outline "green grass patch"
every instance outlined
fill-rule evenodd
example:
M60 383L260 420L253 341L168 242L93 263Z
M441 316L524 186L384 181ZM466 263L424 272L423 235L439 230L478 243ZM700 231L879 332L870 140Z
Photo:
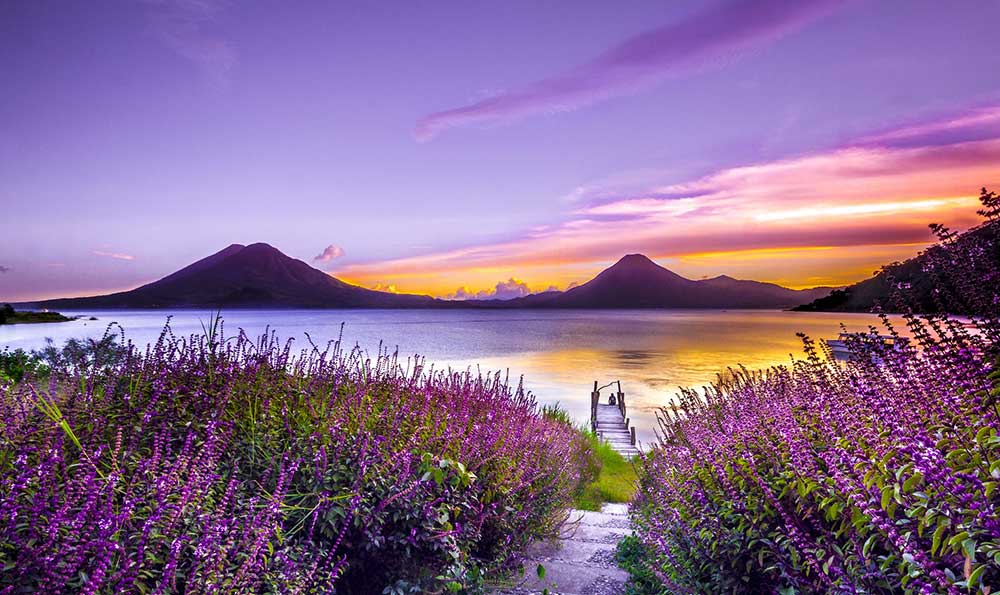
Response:
M628 503L635 493L637 485L637 477L632 462L613 450L607 442L600 441L594 436L588 433L587 437L596 456L600 463L600 470L596 480L586 485L580 494L574 499L574 504L577 509L593 511L599 511L604 503Z

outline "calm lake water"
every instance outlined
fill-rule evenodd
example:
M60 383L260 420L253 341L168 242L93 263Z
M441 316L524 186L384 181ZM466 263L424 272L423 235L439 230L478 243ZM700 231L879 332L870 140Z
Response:
M404 356L419 354L435 365L486 370L509 370L512 380L523 375L526 388L542 403L562 403L581 423L589 417L589 394L596 379L601 384L620 379L641 442L653 441L656 408L668 404L679 386L701 386L711 381L719 371L740 363L754 370L788 362L802 354L798 331L817 339L836 337L842 323L852 332L880 322L872 315L733 310L729 311L656 310L642 311L496 311L366 310L310 311L298 310L223 311L227 337L241 328L254 337L269 327L301 348L307 348L306 331L318 345L339 337L342 324L345 345L358 345L374 353L380 342ZM0 347L33 349L43 346L47 337L59 345L69 338L100 337L111 321L124 327L126 338L141 346L156 340L170 313L173 332L179 336L199 332L212 313L205 311L84 311L65 314L98 317L96 321L82 319L67 323L0 326Z

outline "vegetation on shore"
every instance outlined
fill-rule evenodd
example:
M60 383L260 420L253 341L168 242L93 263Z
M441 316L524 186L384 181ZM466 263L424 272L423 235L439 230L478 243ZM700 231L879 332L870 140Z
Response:
M64 322L75 320L75 317L67 317L57 312L39 311L17 311L9 304L5 304L0 307L0 325L9 324L24 324L39 323Z
M942 243L930 247L916 256L903 262L895 262L887 265L873 277L832 292L828 295L791 309L797 311L831 311L864 312L878 311L965 314L975 313L982 306L955 299L964 292L959 285L979 278L956 279L935 269L947 261L946 251L956 255L970 250L977 251L974 260L987 269L1000 266L1000 225L996 224L995 217L1000 207L1000 195L982 188L980 198L983 208L980 212L987 219L984 223L961 234L956 234L937 226L932 226L938 233Z
M542 408L544 416L576 431L580 442L588 451L587 468L585 475L586 481L582 482L574 498L574 509L600 512L603 503L629 503L636 492L637 478L633 461L625 458L614 450L608 442L599 439L588 429L575 423L566 411L558 403L552 406L547 405Z
M637 477L633 461L625 458L611 447L606 441L601 441L587 431L587 438L599 468L596 477L584 486L574 500L574 507L581 510L600 511L604 503L629 503L635 494L637 486Z
M898 333L884 316L883 327L850 339L851 360L841 366L810 339L803 336L806 359L757 374L737 369L704 392L682 391L676 410L664 408L660 414L660 440L640 465L640 488L631 511L639 541L622 545L620 558L649 593L738 593L989 594L1000 582L1000 368L1000 266L993 256L999 249L996 233L959 236L937 226L940 244L926 252L925 273L940 282L932 297L943 311L969 312L975 329L945 316L905 316L914 343L896 348L887 347L877 333ZM984 191L985 227L1000 227L1000 201ZM908 285L897 285L898 298L905 300Z
M121 593L422 593L475 592L489 574L513 569L525 544L555 532L595 467L586 439L575 429L543 412L529 395L499 377L437 371L382 352L373 358L335 343L296 353L273 337L225 337L215 324L202 335L175 337L168 327L157 343L144 351L125 345L89 343L72 352L53 349L45 370L24 366L20 383L0 382L0 568L0 592Z

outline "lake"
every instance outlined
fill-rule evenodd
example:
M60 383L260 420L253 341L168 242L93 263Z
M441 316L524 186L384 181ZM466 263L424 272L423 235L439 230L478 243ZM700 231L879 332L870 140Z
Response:
M560 403L580 422L588 421L590 392L596 379L601 384L620 379L640 441L649 444L654 438L656 408L668 404L679 386L703 386L726 368L741 363L752 370L787 363L803 354L797 332L803 332L815 339L837 337L842 322L849 331L863 330L880 321L871 314L802 313L778 311L634 310L485 311L479 310L233 310L223 312L227 337L241 328L253 337L270 327L282 338L293 338L296 346L307 349L306 331L318 345L339 337L343 323L343 342L375 352L380 342L404 356L419 354L438 366L509 371L513 380L523 375L525 385L541 403ZM0 326L0 348L39 348L50 338L59 346L68 338L100 337L111 321L124 327L126 339L143 346L157 338L170 314L172 329L177 336L200 332L211 311L64 311L66 315L97 316L97 321L82 319L65 323Z

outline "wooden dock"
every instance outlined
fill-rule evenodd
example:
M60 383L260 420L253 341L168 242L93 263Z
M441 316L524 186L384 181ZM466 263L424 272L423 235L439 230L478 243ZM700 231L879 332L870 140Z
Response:
M615 451L627 458L638 455L639 451L636 445L635 427L630 425L630 419L627 415L627 408L625 402L625 395L621 388L620 381L599 388L596 380L591 396L591 429L597 437L608 442ZM601 393L602 389L611 387L617 385L617 391L612 390L607 397L602 398Z

